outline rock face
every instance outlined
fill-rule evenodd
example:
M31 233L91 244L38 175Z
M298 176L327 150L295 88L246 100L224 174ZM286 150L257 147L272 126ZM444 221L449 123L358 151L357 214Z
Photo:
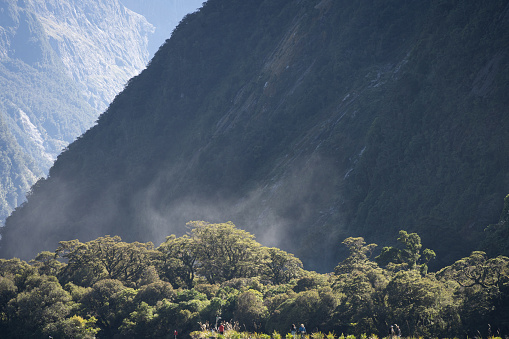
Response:
M128 9L117 0L30 0L24 1L0 0L0 108L2 147L0 157L0 224L15 207L24 200L24 195L37 179L46 174L59 153L71 142L94 124L97 117L107 106L129 79L144 69L149 60L148 40L155 28L142 16Z
M130 78L139 73L147 64L149 55L148 50L148 36L154 31L154 27L141 15L129 10L117 1L50 0L33 0L33 8L44 29L51 46L63 63L68 73L75 82L81 86L89 104L98 111L103 111Z
M32 159L17 145L16 141L10 132L8 127L2 114L0 114L0 174L0 215L2 219L6 217L7 212L20 204L24 199L25 194L31 186L42 174Z
M13 1L0 1L0 111L2 143L0 158L0 170L2 177L0 185L0 220L3 221L10 211L23 201L25 193L33 183L47 171L63 148L85 130L92 125L96 115L93 109L83 98L83 93L76 84L65 72L65 68L49 44L47 36L31 2Z

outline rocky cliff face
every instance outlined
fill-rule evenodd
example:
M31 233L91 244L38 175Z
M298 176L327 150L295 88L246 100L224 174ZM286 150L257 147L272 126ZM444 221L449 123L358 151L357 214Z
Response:
M144 17L126 8L117 1L30 0L26 1L0 0L0 110L3 145L0 157L2 180L0 186L0 224L17 205L24 200L24 194L37 179L46 173L59 153L72 141L93 125L94 121L130 78L139 73L149 61L148 38L154 28Z
M33 183L42 175L41 171L36 165L32 158L27 155L17 144L8 127L2 114L0 114L0 174L0 216L3 220L8 212L18 205L24 200L25 194Z
M148 50L148 36L154 31L154 27L141 15L129 10L117 1L50 0L33 0L33 9L41 23L51 46L61 60L72 79L82 88L88 103L98 111L102 112L130 78L139 73L147 64L149 55Z
M0 1L0 114L3 121L0 125L3 143L0 159L1 163L0 170L2 177L0 188L0 221L4 219L12 209L24 200L24 194L35 181L47 171L63 148L93 123L95 116L93 109L83 100L83 94L73 81L66 75L62 64L50 46L42 25L35 12L31 2L9 1Z

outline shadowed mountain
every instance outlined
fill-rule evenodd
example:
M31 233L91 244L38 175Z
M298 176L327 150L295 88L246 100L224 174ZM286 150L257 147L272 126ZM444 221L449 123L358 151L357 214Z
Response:
M261 243L293 252L311 269L330 271L340 258L340 243L346 236L364 236L367 241L383 245L395 238L400 229L420 233L424 246L436 250L440 264L465 255L474 248L485 226L498 220L504 197L509 190L509 99L507 95L509 79L509 8L505 1L479 2L366 1L350 2L326 0L264 1L209 0L200 11L187 16L141 74L131 80L95 125L58 157L47 179L37 182L24 205L9 217L2 232L1 255L28 258L45 249L55 249L59 240L78 238L84 242L105 234L120 235L125 240L162 242L171 233L184 234L187 220L231 221L254 234Z

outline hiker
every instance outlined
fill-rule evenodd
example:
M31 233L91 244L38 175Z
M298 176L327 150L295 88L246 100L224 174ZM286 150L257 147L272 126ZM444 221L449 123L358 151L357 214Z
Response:
M295 324L293 324L292 323L290 332L292 336L292 338L296 339L296 335L297 329Z
M393 325L395 326L395 332L398 338L402 337L401 336L401 332L400 328L397 324Z
M303 339L305 334L306 334L306 330L304 326L304 324L301 324L298 330L299 331L301 335L301 339Z
M394 325L391 325L389 331L389 336L390 338L394 338L395 336L395 330L393 326Z
M220 325L218 329L218 331L222 336L224 332L224 328L223 323L220 323Z

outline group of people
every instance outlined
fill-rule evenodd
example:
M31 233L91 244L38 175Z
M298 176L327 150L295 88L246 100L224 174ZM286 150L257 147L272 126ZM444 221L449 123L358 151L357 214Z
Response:
M401 332L400 327L396 324L392 325L391 324L389 331L389 336L390 338L401 337Z
M290 330L290 332L294 339L297 339L295 335L300 334L300 338L303 339L305 338L306 330L304 324L301 324L299 328L297 329L296 325L292 323ZM389 333L389 337L392 338L401 337L401 332L400 327L396 324L390 326ZM222 321L217 329L217 331L222 335L224 332L224 326ZM175 339L176 337L177 331L175 331Z
M303 339L306 333L306 328L305 330L304 324L301 324L298 330L295 324L292 324L290 331L294 339L296 339L296 334L299 333L300 333L300 335L301 339Z

